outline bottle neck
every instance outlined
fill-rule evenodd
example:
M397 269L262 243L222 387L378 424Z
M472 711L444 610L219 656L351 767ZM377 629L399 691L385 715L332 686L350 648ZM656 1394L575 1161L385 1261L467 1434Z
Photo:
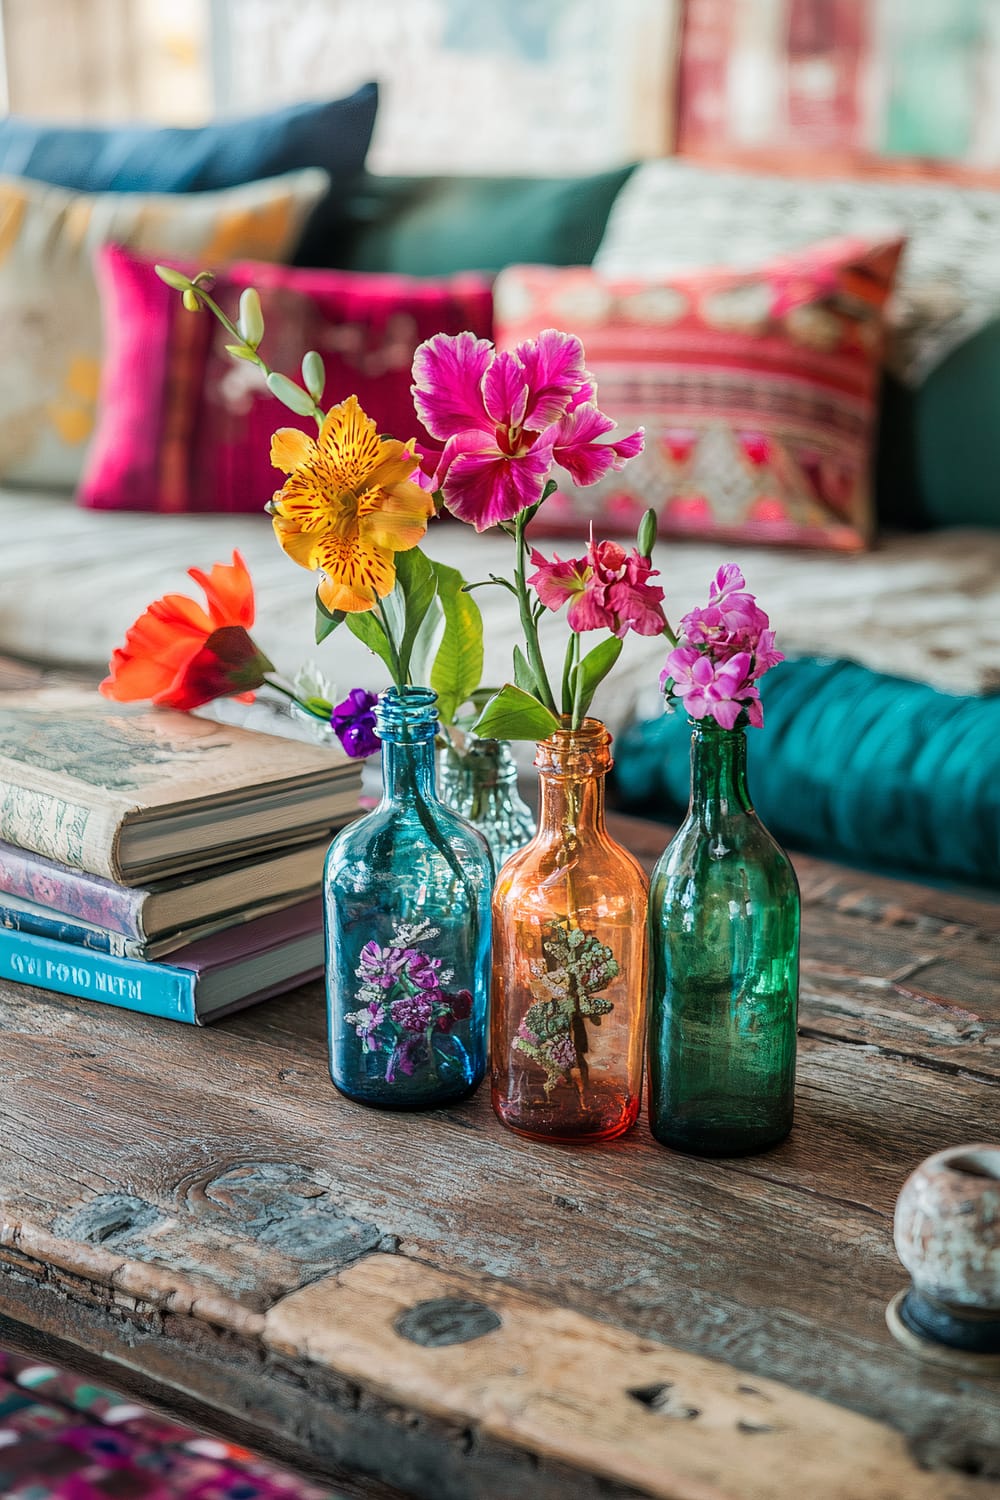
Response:
M436 796L434 746L433 741L397 741L383 740L382 753L383 802L406 802L419 798L425 801Z
M383 804L426 800L435 797L435 736L437 728L436 694L425 688L408 688L402 691L390 687L381 695L376 712L377 727L382 743Z
M701 721L694 726L691 742L691 800L689 814L710 825L733 814L752 814L754 810L749 793L746 771L746 734L743 728L723 729L712 721Z
M546 836L563 838L568 834L575 836L591 831L602 832L605 827L605 772L584 773L562 776L549 772L541 772L539 778L539 808L538 831L540 837Z

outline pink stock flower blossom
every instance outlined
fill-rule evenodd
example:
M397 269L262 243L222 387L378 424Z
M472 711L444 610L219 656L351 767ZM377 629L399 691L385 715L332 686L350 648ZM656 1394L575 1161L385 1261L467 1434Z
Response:
M664 632L665 622L662 607L663 589L647 581L659 572L633 548L630 555L619 543L607 540L595 542L592 538L585 557L563 561L554 554L551 563L535 548L530 557L537 570L527 581L547 608L555 611L571 600L566 619L570 628L577 633L597 629L606 629L623 638L630 629L641 635L656 635Z
M668 656L665 671L672 681L671 693L680 699L690 718L700 720L710 715L724 728L733 729L741 713L745 710L751 723L760 726L763 721L758 689L749 678L750 653L739 653L722 662L714 660L711 654L702 652L693 646L678 647Z
M513 517L540 500L553 464L565 469L578 485L591 485L642 451L643 430L606 442L616 424L596 406L596 387L585 368L583 346L577 337L550 329L510 351L497 351L489 341L467 333L434 336L419 346L414 357L412 390L416 412L431 435L444 445L434 482L451 512L480 531Z
M785 657L775 646L775 634L765 613L748 590L740 569L733 563L719 569L709 589L709 604L692 610L682 618L679 645L669 654L659 682L667 700L680 702L692 719L712 718L725 729L734 728L742 713L753 727L763 726L763 712L757 681Z
M768 626L768 617L758 606L753 595L747 592L743 575L735 564L728 564L720 568L709 590L708 606L695 608L682 618L681 627L684 637L693 644L710 644L718 650L733 654L742 650L753 650L762 630Z

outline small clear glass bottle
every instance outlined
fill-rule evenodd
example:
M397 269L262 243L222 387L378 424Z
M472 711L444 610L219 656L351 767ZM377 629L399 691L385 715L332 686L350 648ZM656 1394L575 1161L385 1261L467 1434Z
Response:
M710 718L693 722L691 749L691 799L688 815L653 871L649 908L651 970L648 1057L648 1106L651 1132L662 1144L693 1154L723 1156L759 1152L782 1141L792 1127L797 1028L800 904L797 881L788 857L763 826L752 807L746 781L746 732L742 726L727 731Z
M499 875L494 894L494 971L491 1026L492 1101L497 1116L510 1129L538 1139L583 1142L613 1138L633 1127L640 1107L646 988L646 877L636 860L609 836L604 820L604 782L611 765L611 736L601 722L587 719L579 730L561 729L538 745L536 761L540 778L539 828L533 841L509 859Z
M490 897L493 881L492 859L484 839L472 826L439 801L435 789L436 694L424 688L390 689L380 696L376 723L382 742L383 795L376 809L339 832L327 856L324 881L330 1073L339 1091L362 1103L392 1109L428 1108L450 1103L474 1091L485 1073L490 962Z
M533 837L537 827L534 815L520 795L517 782L517 768L509 742L469 736L461 749L448 743L442 748L439 758L439 781L441 801L467 819L483 835L491 849L497 870Z

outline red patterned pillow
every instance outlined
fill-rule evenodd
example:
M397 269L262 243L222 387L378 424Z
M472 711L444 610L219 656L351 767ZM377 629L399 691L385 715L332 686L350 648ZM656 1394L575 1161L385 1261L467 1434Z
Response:
M270 434L282 424L315 433L313 420L294 415L271 396L257 367L235 361L224 351L229 338L213 316L185 312L179 296L156 277L153 260L111 246L100 253L98 274L105 328L105 350L97 428L77 497L81 505L97 508L181 512L260 512L282 479L269 463ZM212 294L231 318L236 316L240 291L249 284L259 288L266 329L263 350L271 367L296 376L305 351L317 349L328 370L324 404L330 406L353 392L384 433L431 442L415 418L410 392L412 355L419 342L437 332L456 333L468 327L483 337L492 337L491 279L474 273L430 281L393 275L310 270L245 261L218 275Z
M711 270L640 280L605 280L589 268L513 267L501 272L493 291L498 345L507 348L552 326L580 334L603 408L628 430L641 423L646 429L645 453L588 490L567 485L548 501L534 524L536 531L576 535L598 521L603 530L632 530L646 508L656 508L664 534L849 549L865 548L873 531L871 464L883 340L883 315L903 241L851 239L824 242L751 271Z

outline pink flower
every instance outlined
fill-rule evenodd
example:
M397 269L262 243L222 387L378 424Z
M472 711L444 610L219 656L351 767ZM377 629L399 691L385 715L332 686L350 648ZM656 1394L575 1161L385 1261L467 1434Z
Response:
M665 624L662 608L663 590L647 581L659 572L633 548L630 554L616 541L591 541L585 557L564 561L555 556L549 563L536 548L530 554L537 571L527 580L545 606L554 611L570 600L567 623L577 633L595 629L606 629L623 638L630 629L641 635L662 634Z
M735 564L728 564L720 568L709 590L708 606L696 608L682 618L681 626L684 637L693 644L710 644L718 650L733 653L743 650L754 650L761 632L769 623L767 615L759 608L753 595L746 591L744 576Z
M642 430L615 441L603 441L616 424L596 407L594 383L585 368L583 346L578 338L550 329L510 351L496 351L491 343L468 332L452 335L438 334L421 344L414 355L412 392L417 413L432 437L445 444L434 481L450 511L480 530L513 517L540 500L553 463L565 469L580 486L592 484L642 450Z
M733 729L742 711L746 710L750 723L760 728L763 720L758 690L750 677L751 657L748 652L738 653L722 663L713 659L711 653L702 652L696 646L681 646L669 654L661 683L669 685L671 694L680 699L690 717L697 720L710 716L725 729Z

